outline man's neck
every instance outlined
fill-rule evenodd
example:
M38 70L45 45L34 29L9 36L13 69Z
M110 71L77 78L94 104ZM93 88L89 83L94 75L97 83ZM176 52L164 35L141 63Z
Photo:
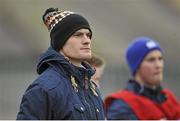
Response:
M134 80L142 86L144 86L152 89L154 90L158 87L155 85L151 85L147 83L144 82L139 76L135 76L134 79Z
M74 61L76 60L68 59L71 61L69 62L78 67L82 67L81 62L79 61Z
M82 62L78 60L67 57L61 50L60 52L65 58L66 59L72 64L78 67L79 67L83 66L81 64Z

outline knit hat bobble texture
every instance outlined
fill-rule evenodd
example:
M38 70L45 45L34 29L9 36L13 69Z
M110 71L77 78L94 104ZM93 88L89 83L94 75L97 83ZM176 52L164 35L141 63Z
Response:
M163 50L160 46L159 43L158 43L150 38L146 37L139 37L135 39L134 39L132 43L130 43L126 50L126 60L130 70L133 76L135 76L136 72L146 55L153 50L158 50L162 52L163 52Z
M56 8L50 8L46 10L42 18L44 23L48 29L50 33L51 43L52 48L56 50L57 51L59 51L63 46L72 34L73 34L80 29L85 28L89 30L91 35L90 34L90 38L92 36L92 32L89 24L87 20L82 16L74 12L68 11L60 11Z

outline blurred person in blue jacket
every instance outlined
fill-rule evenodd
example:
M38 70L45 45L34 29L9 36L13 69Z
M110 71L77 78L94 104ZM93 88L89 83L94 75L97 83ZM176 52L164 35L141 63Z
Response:
M126 51L126 59L129 67L132 74L132 79L129 80L125 89L121 90L110 95L106 97L105 102L107 113L107 119L111 119L116 120L116 119L135 120L158 120L162 119L175 120L180 119L180 106L179 102L175 96L170 90L163 88L162 84L163 76L164 59L163 58L164 50L160 47L159 43L147 37L138 37L131 43L129 45Z
M96 72L95 70L95 73L91 78L94 83L100 88L101 83L100 85L100 83L102 76L104 72L105 66L106 65L104 59L101 57L97 55L93 54L90 60L89 58L87 61L91 66L95 68Z
M37 65L37 72L39 76L27 89L23 96L20 106L20 110L17 115L17 120L64 120L101 120L105 119L104 114L103 101L100 96L100 93L96 85L90 80L91 76L96 72L89 64L84 61L91 58L91 42L92 32L88 22L84 17L74 12L68 11L60 11L56 8L48 8L45 12L42 18L44 23L47 27L50 32L51 44L47 51L42 54Z

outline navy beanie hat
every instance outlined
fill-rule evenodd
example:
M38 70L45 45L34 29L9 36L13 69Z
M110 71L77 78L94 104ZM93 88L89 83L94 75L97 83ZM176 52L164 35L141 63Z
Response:
M158 50L162 52L163 52L163 50L160 46L158 42L155 41L150 38L146 37L139 37L135 39L134 39L132 43L130 43L126 50L126 60L130 70L133 76L135 76L137 70L145 57L150 51L154 50Z
M88 29L90 32L90 39L92 36L92 32L89 24L87 20L82 16L74 12L68 11L59 11L58 8L50 8L46 10L42 18L44 23L48 29L50 33L51 42L51 46L54 50L59 51L63 46L72 34L73 34L78 30L84 28Z

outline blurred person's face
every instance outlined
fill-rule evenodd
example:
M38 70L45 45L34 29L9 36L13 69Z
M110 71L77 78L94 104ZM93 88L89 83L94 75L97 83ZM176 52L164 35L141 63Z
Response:
M162 53L158 50L154 50L152 51L146 55L146 56L142 62L135 76L135 79L141 83L147 86L151 87L155 87L160 85L162 80L163 80L163 73L164 61L162 57Z
M60 51L61 53L70 59L71 63L72 63L77 66L79 66L83 60L86 60L91 58L91 46L90 31L87 29L81 29L77 31L76 31L67 41L63 47Z
M100 86L100 82L104 69L104 67L102 66L100 67L95 67L96 71L95 74L90 78L98 85L96 86Z

